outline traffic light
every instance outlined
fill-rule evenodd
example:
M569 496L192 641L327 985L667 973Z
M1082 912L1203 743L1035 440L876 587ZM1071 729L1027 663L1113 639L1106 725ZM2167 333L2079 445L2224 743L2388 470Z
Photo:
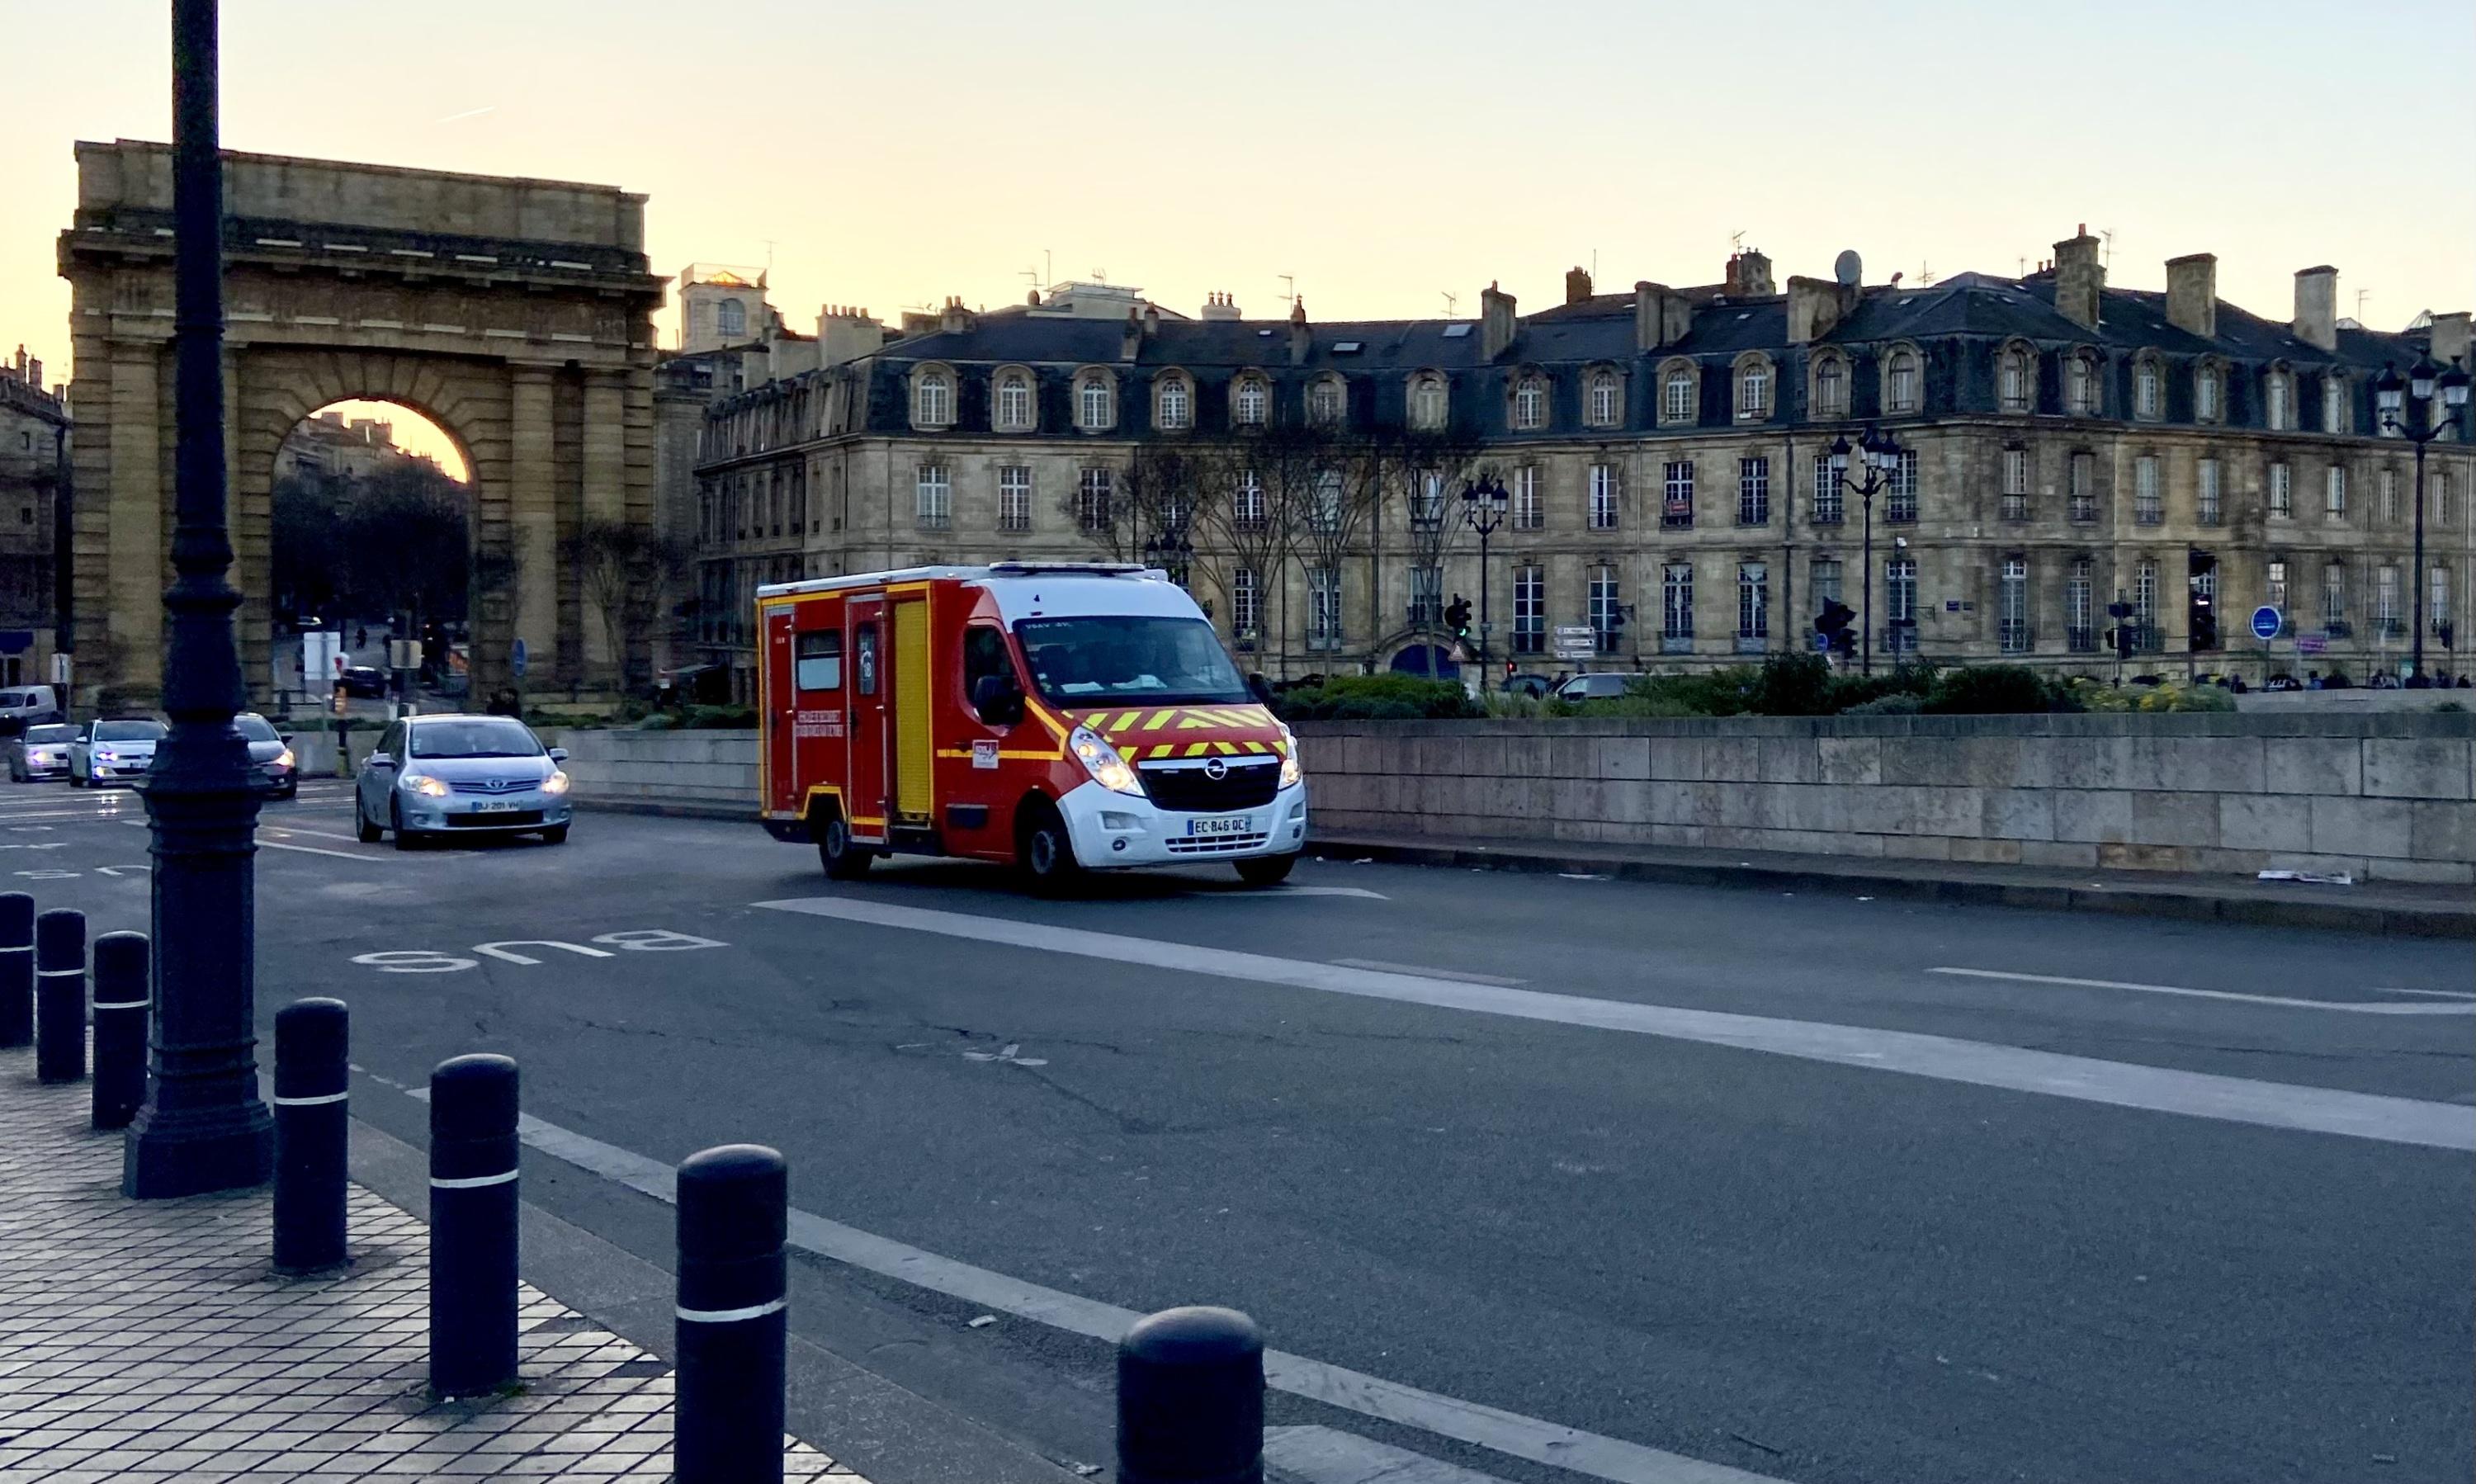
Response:
M1825 638L1828 648L1837 653L1845 655L1854 650L1854 636L1850 630L1857 617L1854 611L1837 599L1828 601L1815 621L1816 631Z
M2135 606L2129 602L2118 600L2109 604L2107 613L2118 623L2109 631L2107 637L2109 645L2119 658L2127 658L2134 653L2137 631L2134 626L2127 622L2136 612Z
M1503 669L1505 680L1510 680L1517 673L1517 665L1515 660L1509 657L1504 661Z
M1448 627L1457 639L1467 640L1470 635L1472 611L1469 600L1455 593L1452 603L1445 609L1445 619Z

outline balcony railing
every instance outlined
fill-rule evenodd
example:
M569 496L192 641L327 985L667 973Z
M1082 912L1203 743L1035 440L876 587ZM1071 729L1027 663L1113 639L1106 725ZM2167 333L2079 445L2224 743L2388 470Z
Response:
M1420 598L1411 600L1407 606L1407 624L1413 628L1430 628L1441 624L1444 606L1441 599Z
M2067 627L2067 649L2073 653L2094 653L2097 647L2095 631L2092 626L2078 625Z
M1918 634L1914 624L1894 621L1884 630L1881 636L1881 646L1886 653L1914 653L1918 646Z
M1512 649L1515 654L1535 655L1544 653L1546 648L1546 635L1543 630L1524 630L1517 628L1512 636Z
M2029 520L2030 516L2030 502L2026 495L2005 494L2001 501L2000 515L2003 520L2017 522Z
M2075 496L2070 499L2068 509L2068 520L2077 523L2094 523L2097 518L2097 506L2093 497Z
M2137 502L2135 508L2135 521L2137 525L2151 526L2163 523L2163 506L2155 502Z
M2003 620L1998 622L1998 642L2003 653L2028 653L2034 646L2034 634L2025 620Z

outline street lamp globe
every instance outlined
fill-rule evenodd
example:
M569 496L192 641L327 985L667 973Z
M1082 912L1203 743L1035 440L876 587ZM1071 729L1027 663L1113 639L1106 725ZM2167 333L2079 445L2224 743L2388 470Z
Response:
M2409 372L2410 394L2419 404L2428 403L2433 395L2437 378L2441 368L2427 355L2421 357Z
M2386 422L2394 421L2402 408L2404 397L2404 383L2390 363L2386 362L2383 369L2373 382L2377 408Z
M2471 375L2463 365L2459 357L2454 357L2450 368L2436 379L2445 407L2452 414L2464 409L2469 405Z
M1828 451L1828 465L1835 476L1845 475L1848 466L1851 451L1851 446L1844 434L1835 438Z

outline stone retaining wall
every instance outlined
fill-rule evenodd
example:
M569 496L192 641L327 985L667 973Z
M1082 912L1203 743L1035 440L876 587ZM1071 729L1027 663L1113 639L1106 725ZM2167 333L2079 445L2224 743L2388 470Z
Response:
M588 807L598 803L741 808L753 819L756 811L757 733L753 730L566 730L556 742L569 751L564 766L574 779L576 803Z
M2361 878L2468 883L2476 878L2476 714L2228 714L1300 724L1317 831L1642 844L2084 867L2250 874L2268 867L2347 872Z

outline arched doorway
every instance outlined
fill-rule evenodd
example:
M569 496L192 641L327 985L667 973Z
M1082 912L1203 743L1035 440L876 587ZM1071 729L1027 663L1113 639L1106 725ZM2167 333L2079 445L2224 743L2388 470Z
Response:
M1391 672L1425 679L1460 680L1462 668L1448 646L1415 641L1395 654L1390 663Z
M505 579L499 564L476 562L469 457L458 439L415 408L394 401L351 400L319 408L295 424L278 446L269 480L267 577L248 590L263 592L268 625L268 674L251 680L253 694L263 684L279 707L328 696L340 680L347 698L375 704L385 689L457 705L469 694L471 591Z

